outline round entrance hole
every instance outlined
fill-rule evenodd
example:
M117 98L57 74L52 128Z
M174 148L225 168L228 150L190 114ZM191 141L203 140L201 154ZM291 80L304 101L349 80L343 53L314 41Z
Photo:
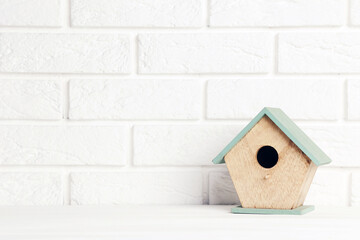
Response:
M275 166L277 164L278 160L278 154L275 148L274 148L270 146L262 146L258 151L257 156L257 160L260 165L265 168L271 168Z

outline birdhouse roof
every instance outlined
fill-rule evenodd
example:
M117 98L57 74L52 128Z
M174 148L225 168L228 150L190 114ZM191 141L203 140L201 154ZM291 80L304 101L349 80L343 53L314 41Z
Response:
M266 107L234 138L213 160L213 163L218 164L225 163L224 158L227 153L254 127L260 119L261 119L266 115L273 121L275 125L280 128L283 133L306 154L317 166L327 164L331 162L331 159L309 138L280 108L272 108Z

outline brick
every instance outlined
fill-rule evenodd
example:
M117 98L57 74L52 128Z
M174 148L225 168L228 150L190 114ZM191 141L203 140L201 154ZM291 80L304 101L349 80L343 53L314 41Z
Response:
M0 164L5 165L124 165L126 160L128 147L127 130L125 127L117 126L20 126L12 125L10 126L0 126Z
M223 33L221 34L143 34L139 36L139 72L142 73L204 73L265 73L269 71L272 40L271 35L264 33Z
M154 0L146 2L139 0L109 0L105 1L99 0L71 0L71 21L73 26L120 27L197 27L201 26L202 20L202 16L201 12L203 1L201 0Z
M207 117L211 119L251 119L265 106L280 108L293 119L309 119L332 120L337 119L341 108L340 104L341 102L342 86L340 81L334 80L295 80L285 79L271 80L267 79L263 80L250 79L232 80L210 80L207 87Z
M279 57L278 70L282 73L360 73L360 50L359 46L360 42L360 33L284 33L279 35Z
M360 166L360 160L358 157L358 151L356 150L360 148L360 143L358 140L360 137L360 127L356 126L336 126L332 125L314 126L303 126L299 125L309 137L332 159L331 166L350 167L356 167Z
M360 173L357 171L352 173L351 182L351 206L360 206Z
M245 26L254 27L260 27L305 26L339 26L345 22L345 9L346 1L342 0L317 0L309 1L305 0L295 1L288 0L280 1L258 0L260 1L244 0L240 1L236 0L229 0L225 1L221 0L210 0L210 26L223 27L241 27Z
M25 1L19 0L0 0L0 26L24 26L28 27L39 26L53 27L60 26L60 0L29 0Z
M319 168L316 173L308 194L306 199L304 205L327 206L348 206L348 193L349 175L345 172L334 170L325 169Z
M56 173L30 172L1 172L0 177L0 204L3 205L63 205L63 196L61 175Z
M201 87L200 82L193 80L97 80L72 80L70 83L70 118L73 119L199 119L201 111Z
M146 125L142 126L134 126L134 163L137 165L212 165L212 160L236 135L242 128L242 126L188 125L158 126Z
M235 188L228 172L210 172L209 175L209 204L212 205L239 205L240 203L239 199L236 192Z
M129 40L125 36L117 34L83 34L49 33L2 33L0 36L0 72L37 73L129 73Z
M348 119L351 120L360 120L360 80L349 80L347 86L347 93L348 95L347 104L348 110L347 108Z
M62 108L61 99L61 86L58 81L44 80L32 80L28 79L24 80L10 79L0 79L0 119L45 119L49 120L54 119L61 119L62 117L61 106Z
M75 173L71 174L71 205L121 204L202 204L202 176L201 172L181 172L161 171L154 172L139 171L135 172L121 172L83 173Z
M351 0L350 3L350 23L353 25L360 25L360 0Z

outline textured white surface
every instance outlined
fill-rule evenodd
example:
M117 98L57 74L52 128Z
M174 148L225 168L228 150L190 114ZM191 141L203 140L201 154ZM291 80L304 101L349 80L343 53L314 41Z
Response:
M71 0L71 13L72 25L77 26L105 26L128 27L200 27L202 19L202 8L203 0L154 0L150 1L142 0L109 0L105 1L99 0Z
M230 80L209 80L207 87L207 117L218 119L251 119L265 106L274 106L282 108L292 119L338 119L341 106L341 81L335 80L292 80L286 79L276 80L268 79L264 80L250 79L242 79Z
M78 205L117 204L163 204L167 205L172 204L202 204L202 176L201 172L184 172L162 171L149 172L143 171L138 171L134 172L121 172L83 173L71 173L71 204Z
M0 119L61 119L62 115L61 109L62 105L61 100L61 86L59 81L45 80L32 80L28 79L22 80L4 79L0 79Z
M311 240L326 239L356 239L358 235L358 228L360 221L360 209L356 207L316 207L314 211L302 216L281 216L275 215L271 216L257 215L236 215L229 213L231 206L157 206L101 206L61 207L57 206L45 207L1 207L0 224L0 237L9 240L35 239L39 240L58 239L74 240L85 239L89 240L148 239L166 240L171 239L179 240L184 239L257 239L298 240L307 239Z
M201 98L198 94L201 90L200 82L193 80L175 80L171 81L165 80L72 80L70 83L70 119L199 119L201 110Z
M279 72L284 73L360 73L360 33L323 33L283 33L279 35L279 57Z
M242 33L238 34L230 33L224 34L141 34L139 37L139 72L142 73L236 73L261 73L268 72L270 67L270 59L271 51L269 51L272 43L271 35L263 33Z
M61 0L25 0L27 1L19 0L0 0L0 26L61 26L60 21L60 12Z
M63 205L63 193L62 178L60 174L56 173L30 172L5 172L1 171L0 174L0 205Z
M209 175L209 204L212 205L224 205L228 204L235 205L239 205L240 203L239 199L237 195L236 191L230 176L228 172L227 171L224 171L220 172L210 172Z
M360 141L357 139L360 139L360 126L336 126L332 125L322 126L305 126L299 125L309 137L332 159L331 166L352 167L356 167L360 166L360 161L359 156L358 149L360 149Z
M294 26L337 26L345 22L345 0L313 0L311 1L305 0L229 0L210 0L210 26Z
M26 126L0 126L0 164L5 165L88 165L121 165L125 164L127 155L126 153L128 144L127 135L127 131L126 127L108 126Z
M310 188L306 199L303 205L328 206L348 206L349 202L348 191L349 193L348 184L349 186L350 175L345 171L335 171L331 169L323 169L319 168L316 173L314 179Z
M58 204L69 205L71 188L69 181L70 173L85 172L106 174L110 171L121 172L146 172L146 178L156 178L159 172L168 173L161 181L168 183L168 189L162 188L158 196L148 191L146 197L162 204L181 179L186 181L186 192L201 197L203 204L232 202L237 198L229 194L216 194L231 192L231 187L216 179L226 179L226 166L213 166L211 161L263 106L281 107L334 160L330 166L324 168L325 174L313 200L314 204L339 201L340 206L358 202L357 176L360 165L359 149L360 145L360 32L360 0L90 0L0 0L0 167L4 173L16 172L20 180L22 175L49 172L60 174L65 183L60 187L64 195ZM102 188L95 183L87 186L87 191L92 193L88 200L104 204L129 201L125 195L133 196L133 202L143 202L144 184L126 176L124 182L129 181L137 192L132 193L123 186L108 187L106 198L101 198ZM23 195L15 190L16 186L9 185L19 200L26 197L31 204L45 204L46 193L38 192L34 195ZM196 183L190 184L182 174L196 171L200 178ZM182 173L169 182L164 179L176 172ZM104 187L119 183L109 177ZM179 197L177 204L189 203L187 197ZM52 183L45 181L39 185L50 188ZM265 234L263 239L278 235L280 231L275 234ZM307 235L319 239L318 232ZM339 182L326 181L334 176Z
M351 184L352 184L351 193L351 206L360 206L360 172L358 171L354 171L356 172L352 173Z
M360 120L360 80L349 80L347 83L347 91L348 97L347 102L348 110L347 108L348 119L353 120Z
M241 130L243 126L225 126L205 125L161 126L149 125L151 126L135 126L134 131L134 164L139 165L212 165L211 161L236 135Z
M360 25L360 0L350 0L350 7L351 5L350 12L350 23L353 25Z
M115 34L89 34L29 33L0 33L0 72L15 72L48 73L127 73L129 70L129 39L123 35Z

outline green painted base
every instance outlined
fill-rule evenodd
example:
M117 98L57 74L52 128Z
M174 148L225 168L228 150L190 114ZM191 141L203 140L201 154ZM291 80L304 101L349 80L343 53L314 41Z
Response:
M247 208L243 208L240 206L239 206L231 209L231 212L235 214L266 214L285 215L301 215L305 214L314 210L314 206L301 206L297 208L293 209L267 209Z

